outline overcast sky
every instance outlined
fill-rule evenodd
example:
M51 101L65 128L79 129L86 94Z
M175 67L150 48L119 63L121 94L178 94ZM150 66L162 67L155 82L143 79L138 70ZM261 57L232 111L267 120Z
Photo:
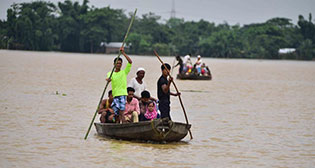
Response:
M174 0L175 4L176 18L182 18L186 21L192 21L190 20L198 21L202 19L218 24L226 22L231 25L238 24L242 24L259 23L267 21L269 19L276 17L283 17L291 19L294 24L296 24L299 15L301 14L308 19L309 12L313 14L313 22L315 19L315 0ZM96 8L100 8L109 6L115 9L124 9L126 13L132 12L137 8L138 10L137 15L139 18L143 14L151 12L162 17L162 21L170 18L171 14L173 0L89 0L89 6L95 6ZM6 19L6 11L13 3L30 2L35 0L0 0L0 19ZM49 0L57 5L57 2L64 0ZM82 4L83 0L76 0Z

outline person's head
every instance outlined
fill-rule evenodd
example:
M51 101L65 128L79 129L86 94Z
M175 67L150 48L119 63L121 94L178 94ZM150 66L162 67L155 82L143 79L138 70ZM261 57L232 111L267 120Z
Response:
M145 90L141 92L141 101L146 103L149 102L150 98L151 97L149 92Z
M180 60L180 56L178 54L176 57L177 62L178 61Z
M153 112L155 108L155 105L153 101L149 101L148 104L148 111Z
M198 54L197 59L200 60L201 58L200 54L199 56Z
M112 90L109 90L108 93L108 99L113 100Z
M116 61L117 60L116 69L119 69L120 70L122 66L123 61L122 58L119 57L120 58L117 57L114 59L114 66ZM118 60L117 59L118 59Z
M134 88L130 87L128 87L127 90L128 96L127 94L127 99L129 99L129 100L133 98L135 90Z
M142 79L144 78L145 74L145 69L141 67L140 67L137 69L137 73L136 71L137 78Z
M171 70L171 66L168 63L165 63L164 65L161 65L162 74L163 74L163 76L167 76L168 75L168 71L170 71ZM166 65L164 66L164 65ZM166 69L166 68L168 68ZM169 69L167 70L167 69Z

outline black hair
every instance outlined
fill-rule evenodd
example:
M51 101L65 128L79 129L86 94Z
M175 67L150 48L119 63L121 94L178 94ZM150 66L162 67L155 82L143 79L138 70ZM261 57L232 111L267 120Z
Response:
M141 93L141 98L150 98L151 97L149 92L145 90L142 92Z
M152 103L154 104L152 105L155 105L154 101L150 100L149 100L147 104L148 105Z
M112 90L109 90L108 92L108 96L112 95Z
M120 60L122 64L123 62L122 58L118 57L117 56L114 60L114 64L118 58L119 62Z
M161 66L161 70L164 70L165 69L165 66L167 67L168 70L171 70L171 66L168 63L162 64L162 66ZM164 65L165 65L165 66Z
M131 87L128 87L127 90L128 93L130 91L135 92L135 89Z

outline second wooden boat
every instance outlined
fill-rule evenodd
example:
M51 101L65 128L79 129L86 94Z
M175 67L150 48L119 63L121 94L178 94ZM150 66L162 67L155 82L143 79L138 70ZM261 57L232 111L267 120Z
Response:
M177 74L177 79L186 80L211 80L212 78L211 74L207 76L202 76L194 74L187 74L189 75L183 74Z

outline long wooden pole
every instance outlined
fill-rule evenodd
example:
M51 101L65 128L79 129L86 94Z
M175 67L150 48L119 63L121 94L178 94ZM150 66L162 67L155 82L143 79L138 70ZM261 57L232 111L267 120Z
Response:
M179 100L184 113L185 118L187 126L189 124L187 115L184 107L182 102L181 95L178 95ZM154 49L154 54L156 55L158 59L164 66L168 73L171 78L172 78L172 77L169 70L165 65L161 59L156 51ZM177 93L179 93L179 91L174 81L172 79L172 82L174 86ZM193 138L192 134L189 128L189 133L192 140Z
M84 138L86 140L90 131L91 128L96 116L99 109L100 105L102 101L107 88L109 84L108 80L104 89L99 102L96 110L93 117L88 129L88 130ZM132 25L134 21L137 10L136 8L133 16L134 17L132 17L128 28L126 33L121 47L124 47L126 41L130 31ZM114 71L117 63L118 61L118 59L116 59L114 66L112 69L112 70L110 74L109 78L111 78ZM121 52L120 50L117 58L119 58L121 54Z

